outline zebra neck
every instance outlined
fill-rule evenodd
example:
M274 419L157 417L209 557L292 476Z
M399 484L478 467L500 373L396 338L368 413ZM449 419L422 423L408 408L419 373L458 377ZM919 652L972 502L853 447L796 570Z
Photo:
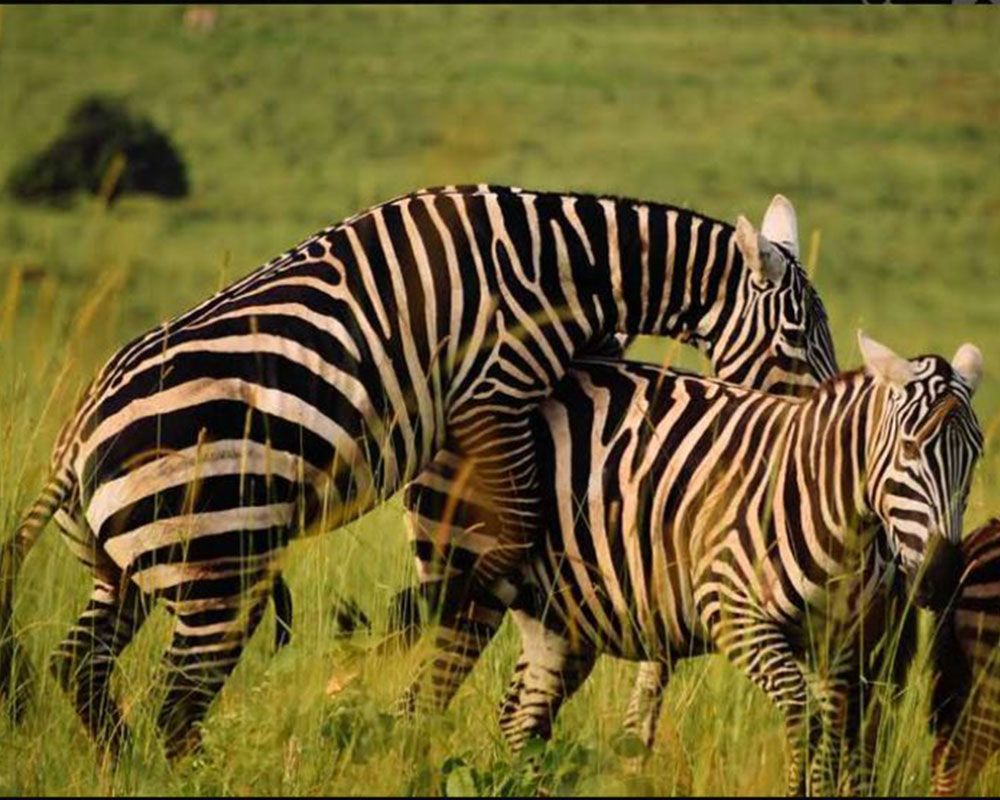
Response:
M732 226L685 209L653 203L579 196L563 198L563 210L569 229L579 237L597 279L592 281L599 310L599 322L609 331L674 337L709 346L720 335L725 303L734 301L743 277L742 255L735 245ZM579 274L565 276L578 282ZM606 267L606 282L601 276Z
M787 474L782 476L783 500L787 507L798 506L803 527L808 528L818 541L838 550L855 550L868 542L874 516L867 497L866 482L870 457L870 441L881 398L864 376L859 374L846 378L842 378L819 390L797 410L794 440L786 461Z

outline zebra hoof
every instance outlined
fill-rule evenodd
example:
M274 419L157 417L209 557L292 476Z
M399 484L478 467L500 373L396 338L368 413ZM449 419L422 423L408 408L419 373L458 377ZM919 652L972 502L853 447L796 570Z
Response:
M620 734L612 740L612 748L616 754L626 759L637 759L641 764L650 752L640 736L633 732L629 731Z

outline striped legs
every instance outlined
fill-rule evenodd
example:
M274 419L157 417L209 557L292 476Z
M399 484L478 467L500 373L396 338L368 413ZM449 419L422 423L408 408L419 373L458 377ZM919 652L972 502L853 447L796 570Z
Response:
M83 518L81 510L75 499L68 509L58 510L55 519L70 550L93 573L94 585L88 604L50 659L50 669L62 688L72 699L76 712L101 750L113 761L129 732L110 693L110 678L116 659L128 645L145 620L150 600L103 552Z
M233 581L229 579L215 580L203 578L191 584L198 595L192 597L193 591L184 599L168 601L176 617L172 641L164 656L164 681L166 693L158 718L158 726L164 738L168 758L176 761L196 749L201 741L200 724L214 699L237 664L244 648L260 621L273 589L273 576L265 572L252 584L235 592L231 591Z
M964 742L953 740L951 736L940 736L936 738L932 753L931 780L930 796L941 797L957 796L963 793L964 782L962 755L964 748Z
M716 647L755 684L764 691L784 716L786 741L789 752L789 763L786 782L786 793L791 796L804 794L806 787L806 769L808 750L807 738L812 739L807 710L808 690L806 681L785 634L773 621L749 615L743 605L736 606L741 615L731 612L723 619L716 601L713 614L702 612L703 620Z
M655 737L658 720L660 715L664 696L670 677L667 664L660 662L641 662L627 709L624 724L624 732L626 736L633 736L641 742L647 752L652 748Z
M483 615L474 609L474 616L456 616L442 618L441 624L428 626L427 633L433 637L433 654L421 664L416 677L406 691L401 701L400 712L405 715L442 711L449 703L477 662L482 652L493 637L498 627L498 615L487 610Z
M95 577L93 591L87 606L67 636L54 652L50 662L51 670L65 692L71 696L78 715L100 748L114 761L128 732L118 707L110 693L110 678L116 659L130 642L146 618L145 600L136 586L128 579L106 580Z
M545 628L541 622L520 611L514 611L514 616L522 635L522 650L512 678L500 707L500 727L505 738L514 753L521 750L530 737L539 737L544 740L551 738L552 724L563 703L576 692L591 672L596 662L596 652L589 648L574 650L568 639Z
M856 716L862 723L857 783L859 795L869 796L876 793L876 760L879 738L882 734L885 710L899 703L908 671L915 658L918 640L917 609L907 601L905 581L898 571L884 587L876 599L864 612L861 632L857 639L857 646L861 660L860 687L854 694L858 707Z
M900 573L885 574L877 561L867 565L876 568L876 572L865 576L864 585L874 578L880 582L871 596L858 586L859 593L850 600L848 612L841 623L834 622L824 638L827 652L814 655L813 662L824 665L822 672L813 671L815 692L822 722L821 738L810 768L810 788L816 794L836 792L869 795L875 792L875 758L885 707L896 702L916 652L917 632L916 610L907 600L905 583Z
M852 684L849 670L842 668L832 675L820 678L813 687L819 708L821 727L819 741L810 763L809 778L809 790L812 795L829 796L836 794L840 788L852 795L858 792L856 768L857 734L861 719L857 684Z
M86 609L52 657L51 667L61 686L73 699L78 714L98 744L114 759L127 732L108 687L115 661L143 624L154 594L164 599L176 619L172 641L164 656L163 678L166 694L157 720L169 759L176 760L191 752L200 743L200 722L240 658L245 645L256 628L273 594L278 618L276 646L284 644L282 624L291 624L291 597L276 568L287 532L280 526L264 529L265 535L254 539L255 530L221 532L220 537L247 535L241 544L243 554L235 559L221 558L207 561L163 560L128 578L96 542L77 505L54 516L70 549L94 574L94 589ZM280 516L293 520L293 507L290 503ZM234 520L244 513L236 509ZM142 585L152 594L142 593Z
M996 684L997 654L996 644L985 637L976 637L970 665L963 663L965 674L942 674L939 658L935 668L934 704L932 715L935 740L932 756L931 794L935 796L961 796L970 793L983 767L1000 748L1000 687ZM966 655L953 650L946 658L953 662L965 661Z
M488 586L475 574L497 548L496 532L501 524L474 477L471 465L449 449L444 449L407 489L405 496L407 529L414 551L421 593L430 605L431 618L424 626L424 633L432 638L433 650L420 666L416 677L402 698L401 711L405 714L442 710L446 708L502 622L505 611L516 595L516 587L506 580L498 581L497 587ZM500 570L507 559L491 562L488 575Z

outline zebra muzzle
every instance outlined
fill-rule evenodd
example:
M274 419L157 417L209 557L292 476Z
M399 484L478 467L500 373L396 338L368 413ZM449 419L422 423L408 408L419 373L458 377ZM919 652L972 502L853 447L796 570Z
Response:
M963 552L959 544L950 541L939 535L933 535L929 539L925 555L924 568L918 576L915 597L917 605L935 612L944 611L956 596L964 564Z

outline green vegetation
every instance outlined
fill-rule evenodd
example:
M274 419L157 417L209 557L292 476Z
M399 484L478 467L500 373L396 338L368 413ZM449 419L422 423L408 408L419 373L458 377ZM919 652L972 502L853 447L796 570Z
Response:
M6 533L42 480L52 440L84 382L117 346L330 223L373 203L423 185L486 181L536 188L590 190L679 203L731 221L742 211L757 222L773 193L782 191L796 202L805 244L822 231L815 282L828 305L843 367L859 364L854 332L860 326L903 354L952 353L966 339L982 347L988 372L975 404L989 439L966 521L969 527L1000 511L1000 384L995 377L1000 354L1000 17L984 8L373 8L223 7L210 30L184 25L184 7L61 7L3 7L0 19L0 175L56 137L69 109L91 92L123 95L170 135L190 169L191 196L175 203L128 195L111 208L85 194L64 210L20 206L0 197L0 520ZM170 622L160 609L127 654L117 684L137 733L135 747L114 777L97 769L85 732L47 674L22 729L0 720L0 794L372 794L525 791L522 772L500 742L494 712L516 653L516 635L508 628L445 716L420 723L395 723L386 714L410 674L412 658L363 655L372 639L337 640L329 608L334 591L356 596L380 626L391 592L411 579L397 498L347 529L293 545L286 563L298 613L292 646L273 658L270 615L208 718L204 754L171 772L153 731L156 668ZM646 766L634 771L613 748L635 667L606 659L560 717L549 754L550 785L572 793L780 793L785 766L780 719L764 698L719 657L683 663L668 694L663 732ZM26 563L17 612L38 668L82 607L90 582L51 529ZM925 671L919 671L880 746L883 792L924 793L929 775ZM635 346L634 356L662 361L670 346L646 339ZM990 795L1000 788L996 769L978 787ZM334 671L344 688L331 696L324 691Z

